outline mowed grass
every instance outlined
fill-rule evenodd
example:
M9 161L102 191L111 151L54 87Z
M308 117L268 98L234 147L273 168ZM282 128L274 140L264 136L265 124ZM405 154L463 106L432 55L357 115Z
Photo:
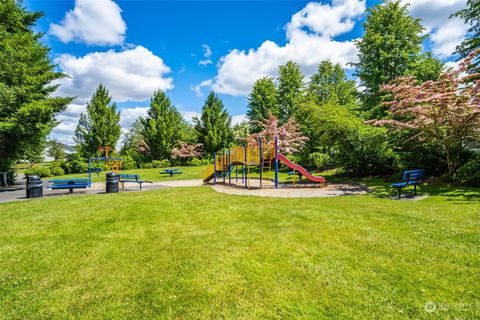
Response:
M59 197L0 204L0 318L9 319L351 319L474 319L480 317L480 208L478 193L471 191L465 197L460 189L419 201L394 201L374 195L308 199L282 199L235 196L217 193L208 187L193 187L129 193Z
M161 174L159 173L167 168L140 169L124 170L120 170L119 173L130 174L139 174L142 180L153 181L157 182L174 180L178 180L201 179L203 171L209 166L197 166L185 167L180 166L176 167L172 167L180 170L183 174L177 174L172 177L167 174ZM45 178L42 180L50 180L72 178L88 178L88 173L84 173L82 174L70 174L59 176ZM106 177L107 172L103 171L97 175L96 173L92 173L92 182L104 182Z

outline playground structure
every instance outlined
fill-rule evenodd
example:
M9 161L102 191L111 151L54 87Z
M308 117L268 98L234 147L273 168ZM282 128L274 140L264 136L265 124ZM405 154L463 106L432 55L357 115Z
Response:
M241 181L246 188L250 189L251 185L250 181L251 177L251 167L259 167L259 187L270 186L272 167L274 172L274 187L279 188L279 161L294 171L302 175L308 180L312 182L318 183L320 187L324 187L326 181L324 177L312 175L302 167L292 162L279 152L278 143L278 137L273 142L265 144L259 139L257 145L238 146L227 149L220 154L214 153L213 155L214 163L204 171L203 176L204 183L210 182L213 178L213 184L216 184L218 179L223 179L223 183L232 183L232 174L235 173L234 179L237 183L239 179L239 166L240 168ZM266 176L266 185L263 181Z
M99 172L102 170L99 168L92 168L92 162L99 161L105 161L105 166L107 171L112 171L118 174L119 170L122 168L123 164L123 158L117 157L113 157L109 156L109 152L114 150L113 149L113 148L107 146L105 147L99 147L98 150L100 153L100 155L105 154L104 156L90 158L88 161L88 170L89 178L91 178L91 173L94 172Z

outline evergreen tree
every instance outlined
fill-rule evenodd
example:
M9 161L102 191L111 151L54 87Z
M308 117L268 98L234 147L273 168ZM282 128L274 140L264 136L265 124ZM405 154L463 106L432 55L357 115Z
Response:
M180 113L163 91L155 91L151 99L150 106L147 117L141 120L144 128L143 135L145 142L148 147L151 158L155 160L170 159L171 157L171 152L179 140L183 140L183 134L185 127L185 123Z
M203 144L205 153L213 153L229 145L233 137L231 126L231 118L225 109L222 101L214 92L210 92L202 108L202 113L200 119L196 117L193 119L195 124L195 129L199 138L199 142Z
M33 29L36 22L43 14L36 12L27 12L16 0L1 0L0 5L0 171L7 171L15 161L20 159L24 155L33 153L40 155L44 148L46 137L56 124L55 115L64 110L67 105L71 102L72 98L53 98L49 96L58 88L50 83L65 76L61 73L54 72L54 67L49 58L49 50L40 40L42 34L35 33Z
M345 72L339 63L334 65L331 61L322 61L319 65L316 73L313 74L308 85L307 92L309 99L319 105L322 105L326 103L337 103L344 106L352 106L355 102L356 93L355 82L352 80L347 80Z
M355 64L357 71L357 75L365 89L361 96L362 100L362 108L367 118L383 118L385 114L385 108L381 106L381 86L390 82L397 77L405 75L409 69L413 69L416 59L420 56L424 37L421 35L424 29L419 20L409 16L407 5L402 5L401 0L387 0L387 1L368 10L367 19L364 24L365 34L356 44L359 50L359 62Z
M116 104L111 102L111 98L107 89L101 84L95 92L91 100L87 105L87 110L86 114L82 113L77 126L74 139L77 143L77 149L81 155L87 158L96 154L99 147L106 146L115 148L121 133L121 128L119 124L120 116L116 109Z
M456 52L460 55L460 59L467 57L469 53L475 50L480 49L480 0L467 0L467 7L454 15L461 18L470 26L469 30L469 35L461 44L457 49ZM470 73L480 73L480 59L477 55L477 57L472 63L469 70Z
M277 117L279 116L279 111L277 103L277 90L273 79L269 77L264 77L256 81L248 98L248 106L247 115L251 129L253 133L261 131L261 127L259 124L262 120L267 119L270 112Z
M299 65L289 60L285 65L279 67L278 86L278 91L279 119L281 124L286 123L288 119L296 113L303 94L304 85L303 81L304 77L300 70Z

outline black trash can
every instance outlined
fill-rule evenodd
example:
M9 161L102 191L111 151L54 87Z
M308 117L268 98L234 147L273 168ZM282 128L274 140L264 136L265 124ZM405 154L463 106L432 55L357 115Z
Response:
M118 175L114 172L110 172L106 173L106 193L118 193L119 191L119 184Z
M29 175L28 177L27 175L26 188L26 194L27 198L38 198L43 197L43 183L39 175Z

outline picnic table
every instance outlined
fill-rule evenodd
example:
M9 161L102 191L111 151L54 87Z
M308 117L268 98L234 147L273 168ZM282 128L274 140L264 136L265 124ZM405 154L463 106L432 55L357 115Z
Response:
M178 174L182 174L182 173L179 169L175 168L171 168L173 169L166 169L160 172L160 174L169 174L171 178L172 177L174 176L172 175Z
M70 193L73 193L73 189L83 188L84 189L91 186L91 180L88 178L73 178L69 179L48 180L49 183L53 184L47 187L53 190L56 189L69 189Z

